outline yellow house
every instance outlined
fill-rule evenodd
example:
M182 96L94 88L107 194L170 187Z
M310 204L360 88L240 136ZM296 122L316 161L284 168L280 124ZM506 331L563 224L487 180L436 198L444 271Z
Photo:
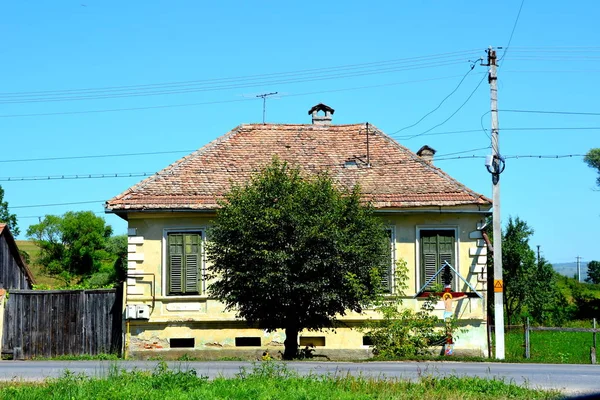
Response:
M459 273L452 281L452 291L484 293L483 299L475 296L456 301L452 312L465 329L455 343L455 352L482 355L488 353L485 302L486 281L486 249L480 229L491 207L490 200L459 183L433 164L434 149L424 146L416 155L370 124L333 125L332 121L333 109L320 103L310 110L312 124L243 124L106 202L106 212L116 214L128 221L128 273L124 297L125 351L131 356L139 358L154 356L176 357L185 353L195 358L257 357L267 349L272 355L283 349L284 335L283 331L268 332L249 326L209 295L204 277L207 266L204 250L207 230L218 206L218 202L234 183L242 183L270 162L274 155L309 172L328 170L339 185L352 186L359 184L365 199L373 204L389 230L391 271L398 259L406 260L409 270L409 289L403 305L419 310L422 300L414 297L447 260ZM320 332L300 332L300 346L315 345L317 354L339 359L367 358L371 355L368 340L357 327L367 318L378 318L377 313L369 309L363 314L350 313L340 318L340 328ZM441 301L434 311L442 318L445 306Z

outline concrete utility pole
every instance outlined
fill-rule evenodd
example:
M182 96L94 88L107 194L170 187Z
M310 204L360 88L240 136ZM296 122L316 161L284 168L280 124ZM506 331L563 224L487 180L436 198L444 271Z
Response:
M499 131L497 97L497 78L496 51L490 46L487 51L488 57L489 74L488 79L490 85L491 107L491 137L492 155L486 158L486 166L488 170L492 175L493 229L494 246L493 262L494 294L495 358L497 359L505 359L504 316L503 301L502 252L500 202L500 175L503 171L505 166L504 161L500 154L499 147Z
M577 276L578 282L581 282L581 258L583 257L578 256L576 257L577 263Z

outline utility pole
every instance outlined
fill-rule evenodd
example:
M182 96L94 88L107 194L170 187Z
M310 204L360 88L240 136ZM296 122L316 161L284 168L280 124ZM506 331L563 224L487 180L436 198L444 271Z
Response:
M488 63L483 65L489 66L489 72L488 81L490 85L491 109L491 139L492 155L486 158L486 166L492 177L493 224L493 236L494 240L493 245L494 250L493 259L494 299L495 352L495 357L500 360L505 358L504 318L503 299L503 291L504 287L502 273L502 247L500 201L500 175L503 171L505 166L504 159L501 157L499 147L499 131L497 97L497 78L496 51L490 46L487 51L488 57Z
M266 98L269 96L275 95L279 93L277 92L272 92L270 93L266 93L258 95L256 95L257 99L259 97L263 99L263 125L265 125L266 107Z
M538 245L537 246L537 263L539 268L540 260L540 247L542 246Z
M583 257L578 256L576 257L577 263L577 276L578 282L581 282L581 258Z

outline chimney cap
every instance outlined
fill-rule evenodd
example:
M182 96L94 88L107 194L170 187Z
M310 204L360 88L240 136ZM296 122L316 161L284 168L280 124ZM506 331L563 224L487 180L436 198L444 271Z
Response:
M335 110L332 108L322 103L319 103L311 108L308 112L309 115L313 114L315 112L321 111L328 112L332 114L334 114Z
M431 156L435 155L436 151L436 150L427 145L424 145L418 150L416 154L419 156L426 155L431 155Z

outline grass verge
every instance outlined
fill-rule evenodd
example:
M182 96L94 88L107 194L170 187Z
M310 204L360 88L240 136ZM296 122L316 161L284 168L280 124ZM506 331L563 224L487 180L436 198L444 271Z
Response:
M114 367L106 379L92 378L67 372L60 378L48 380L42 383L9 382L0 384L0 398L17 400L78 399L98 398L107 399L243 399L328 399L449 399L558 399L563 397L556 391L533 390L495 379L490 380L470 377L437 377L423 376L416 381L386 380L348 376L301 376L289 370L282 363L267 362L258 364L250 370L242 369L236 379L219 378L212 380L197 376L194 370L169 370L165 363L160 363L154 372L131 371L127 372Z

